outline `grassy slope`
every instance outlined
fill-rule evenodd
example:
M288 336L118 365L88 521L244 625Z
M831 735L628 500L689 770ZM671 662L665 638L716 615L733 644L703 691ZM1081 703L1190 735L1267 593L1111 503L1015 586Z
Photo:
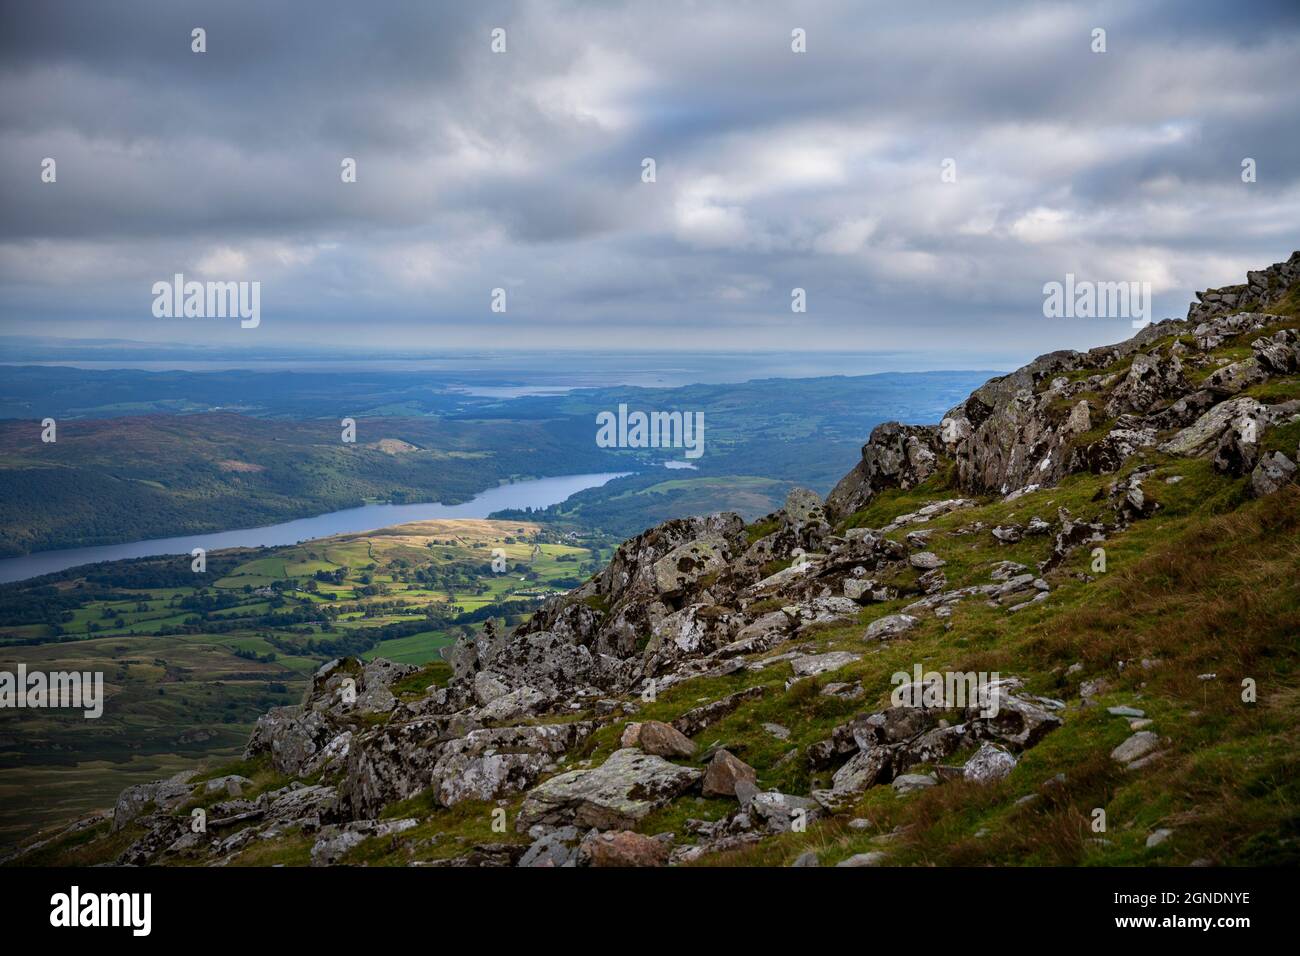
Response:
M1143 487L1161 506L1155 515L1106 540L1107 572L1093 575L1087 548L1047 576L1053 588L1048 601L1014 614L976 599L957 605L949 622L929 616L906 639L870 646L861 640L865 625L916 600L915 571L899 571L891 582L903 592L898 600L864 608L855 624L821 629L808 641L815 650L848 649L863 658L829 675L792 682L789 664L682 683L643 707L637 717L667 720L744 687L762 685L767 692L699 735L699 745L725 744L758 770L760 785L798 794L829 784L829 772L811 772L803 752L846 719L888 707L892 673L921 664L926 670L995 671L1025 679L1029 691L1067 700L1063 726L1026 754L1007 780L985 788L954 782L901 798L888 787L874 787L846 812L752 847L704 858L699 865L786 865L808 848L818 850L823 866L871 849L887 851L890 863L1086 865L1300 863L1300 754L1300 682L1297 671L1300 595L1300 488L1293 486L1262 500L1247 499L1244 480L1217 476L1206 461L1173 459L1151 450L1133 458L1119 476L1078 475L1010 503L994 498L932 521L929 548L945 559L949 588L987 582L990 568L1003 559L1035 564L1051 550L1046 536L1002 546L988 531L1001 522L1053 517L1062 505L1077 519L1110 517L1104 493L1115 480L1142 463L1157 467ZM369 840L352 852L352 863L395 864L460 855L474 842L524 841L523 835L492 830L492 805L464 804L445 812L424 793L386 810L386 817L417 816L422 824L399 840ZM1138 706L1166 741L1164 756L1143 770L1124 771L1107 755L1132 732L1127 719L1107 714L1106 705ZM878 527L925 502L956 494L944 474L916 489L885 492L845 525ZM686 796L646 819L638 828L647 833L671 831L686 839L686 819L717 819L734 807L734 801ZM79 835L43 850L40 862L91 862L113 859L125 838L97 841ZM305 862L308 842L298 837L262 843L236 862ZM622 720L597 731L567 768L597 764L617 748ZM850 702L818 693L824 683L861 680L865 696ZM1297 425L1266 432L1263 445L1296 452ZM1294 377L1265 385L1269 401L1300 397L1300 385ZM1083 707L1078 692L1082 680L1106 680L1098 706ZM1158 826L1175 830L1172 839L1148 849L1147 836ZM779 740L762 728L769 721L790 728L789 740ZM1098 834L1090 826L1096 808L1106 810L1107 830ZM1246 678L1257 686L1257 702L1241 699ZM511 821L522 800L502 801ZM871 821L863 830L847 827L853 817ZM981 532L955 533L980 521Z
M801 752L855 714L887 707L891 674L921 662L927 670L995 670L1027 679L1029 690L1069 700L1064 725L1029 752L1006 781L983 789L952 782L917 795L898 798L889 787L875 787L846 813L746 849L704 858L702 865L785 865L809 847L818 850L825 865L866 850L883 849L899 864L1078 864L1295 863L1300 781L1294 744L1299 730L1296 634L1300 625L1300 488L1258 501L1243 501L1240 482L1214 476L1203 461L1166 461L1146 485L1163 504L1156 516L1105 542L1109 571L1086 581L1090 556L1083 550L1050 576L1054 592L1045 604L1013 615L974 599L957 606L950 624L928 616L912 637L882 648L863 645L863 625L908 604L916 595L864 609L858 623L817 632L815 648L863 651L863 659L839 671L791 684L788 665L687 682L668 691L638 716L666 720L745 686L764 685L766 694L700 734L699 744L724 743L757 768L761 785L799 794L828 783L829 773L810 773ZM1043 537L1003 547L988 534L951 535L959 526L1048 513L1064 503L1079 517L1102 508L1089 500L1112 479L1083 476L1008 504L996 500L934 521L931 548L945 558L951 586L982 582L997 560L1039 560L1050 546ZM355 850L352 861L390 865L457 855L473 843L523 840L519 834L492 832L491 805L466 804L445 812L423 794L386 810L387 817L419 816L424 821L402 841L370 841ZM1131 733L1126 720L1079 704L1078 684L1100 676L1112 684L1099 703L1136 705L1156 722L1152 729L1169 739L1166 757L1144 770L1125 772L1108 759L1109 751ZM642 822L642 832L684 831L686 818L720 818L735 803L686 796ZM892 516L948 492L937 482L908 493L885 493L871 510ZM616 749L621 721L594 734L583 757L594 765ZM831 681L861 680L867 695L855 703L821 695L818 688ZM269 853L299 863L306 851L289 840L282 846L258 846L256 863ZM1153 849L1144 845L1151 829L1173 827L1176 837ZM1258 682L1258 703L1242 703L1239 682L1247 676ZM46 855L51 862L85 859L82 845ZM1094 834L1089 823L1096 806L1107 811L1108 832ZM791 739L780 741L761 728L766 721L790 727ZM865 831L846 827L854 816L872 821ZM912 572L902 572L894 583L906 589ZM520 798L503 803L512 820ZM1177 473L1186 476L1178 485L1159 480ZM1042 787L1063 772L1064 786ZM1077 661L1084 670L1067 677L1066 668Z

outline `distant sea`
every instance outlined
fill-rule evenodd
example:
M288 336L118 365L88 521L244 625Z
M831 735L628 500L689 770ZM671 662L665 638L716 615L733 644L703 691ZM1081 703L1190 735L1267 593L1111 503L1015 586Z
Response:
M1001 371L1016 368L1026 360L1021 355L969 354L942 355L931 352L698 352L513 351L460 353L412 357L344 357L232 354L210 359L181 355L159 356L148 350L131 348L120 350L67 350L67 357L54 357L45 350L33 350L33 359L22 361L22 350L10 354L2 365L48 365L95 370L134 369L149 371L218 371L238 369L254 371L428 372L467 395L500 399L561 394L573 389L630 386L665 388L696 384L724 384L771 378L810 378L841 375L852 376L886 372L921 372L979 368Z

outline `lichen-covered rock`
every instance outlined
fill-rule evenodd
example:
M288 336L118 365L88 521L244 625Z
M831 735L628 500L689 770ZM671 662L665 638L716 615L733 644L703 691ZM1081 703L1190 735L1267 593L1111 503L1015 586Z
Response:
M352 656L329 661L317 670L303 702L304 709L338 717L353 711L359 714L384 713L392 709L396 701L388 688L402 678L418 671L417 666L378 659L365 663Z
M881 640L899 636L911 630L919 623L919 618L906 614L891 614L880 618L870 624L865 634L865 640Z
M1255 358L1265 369L1274 374L1287 374L1300 370L1300 331L1291 328L1281 330L1266 338L1262 337L1250 343L1255 354Z
M1092 426L1090 403L1085 399L1079 401L1072 409L1068 417L1061 427L1060 432L1063 436L1069 436L1083 434L1089 431Z
M1257 430L1263 406L1251 397L1239 397L1217 404L1203 414L1191 425L1183 429L1159 446L1162 452L1190 457L1204 457L1214 452L1225 432L1231 427L1243 431L1253 427Z
M434 717L392 724L354 737L339 787L343 801L356 818L375 818L389 803L409 797L425 789L432 783L432 769L441 751L440 737L446 726L446 720Z
M394 836L417 826L419 821L412 817L398 820L369 820L353 821L343 825L327 825L320 830L311 850L311 866L331 866L340 861L349 851L368 839Z
M703 603L690 605L665 617L654 625L648 651L657 655L661 661L681 656L708 652L730 642L743 623L740 615L724 607Z
M553 768L560 757L586 739L595 726L590 721L560 724L479 729L443 745L430 775L441 805L450 807L469 799L484 801L502 798L523 791L533 784L542 773Z
M1198 300L1190 305L1187 316L1188 322L1205 323L1218 317L1237 318L1226 314L1238 308L1266 309L1281 300L1286 294L1289 286L1300 279L1300 252L1296 252L1285 262L1273 264L1264 269L1247 272L1247 283L1195 293Z
M173 809L188 801L194 788L190 781L197 775L197 771L184 771L164 780L128 787L122 791L117 800L113 810L112 831L116 832L145 813L157 810L164 811Z
M760 792L751 799L748 806L748 813L756 825L773 833L788 832L798 826L804 826L821 816L823 812L821 805L814 799L776 792Z
M892 752L888 747L874 746L854 753L847 762L836 771L832 779L832 791L847 793L862 792L879 783L887 782L891 775L892 763Z
M577 866L577 845L581 837L579 829L571 826L545 830L537 835L535 841L522 856L517 865L524 868L556 868Z
M931 774L902 774L894 778L891 785L896 793L902 795L926 789L937 785L938 781L937 777Z
M985 742L976 753L969 758L963 767L963 777L968 781L984 784L998 781L1010 774L1017 764L1016 757L1003 747Z
M1255 357L1226 365L1213 373L1204 381L1204 388L1217 396L1228 396L1235 395L1247 388L1268 380L1268 371Z
M544 782L527 793L519 813L516 826L521 832L538 823L556 826L569 824L606 830L632 828L648 814L694 786L703 776L699 770L677 766L661 758L630 748L615 751L599 768L563 773Z
M1252 471L1259 460L1259 424L1254 419L1237 419L1229 423L1220 437L1212 459L1214 470L1237 478Z
M657 561L654 565L655 589L658 594L669 596L678 595L708 575L719 571L726 565L728 552L726 541L720 537L710 536L697 539L679 546Z
M338 792L335 787L323 785L305 785L295 783L264 795L259 800L259 804L265 807L265 815L268 820L305 824L315 827L339 819L343 814L338 798Z
M1275 493L1288 483L1296 479L1297 465L1280 452L1274 452L1264 456L1255 467L1251 474L1250 488L1253 497L1261 497Z
M205 781L203 787L204 794L208 795L216 793L223 793L232 797L239 797L243 796L244 789L253 786L253 781L246 777L236 774L228 774Z
M1114 416L1127 412L1147 413L1154 410L1185 391L1187 384L1183 374L1182 364L1176 355L1140 354L1134 356L1128 372L1113 391L1106 408L1107 414Z
M688 737L694 736L734 711L743 703L757 699L763 695L765 690L762 686L755 686L732 694L720 699L689 710L672 722L673 727Z
M1154 427L1140 425L1132 416L1125 415L1116 420L1116 424L1105 436L1072 453L1071 467L1078 470L1086 470L1094 474L1109 474L1120 470L1125 461L1140 449L1156 445L1157 433Z
M319 754L339 733L339 724L326 713L316 710L305 710L300 706L287 706L273 709L258 719L244 753L245 758L252 758L264 753L270 755L272 766L281 772L293 776L303 773Z
M934 426L911 426L890 422L876 427L862 450L862 459L835 487L826 500L826 509L831 518L842 518L861 508L883 489L893 487L907 489L923 482L934 473L938 466L942 450L939 429Z
M390 712L397 703L389 689L390 685L419 669L412 666L379 659L364 664L358 659L349 657L330 661L317 670L301 705L275 708L258 719L244 752L246 759L268 753L275 769L291 776L307 775L321 770L326 763L342 758L350 741L349 730L360 715Z
M1128 738L1122 743L1112 750L1110 757L1121 764L1130 765L1148 756L1158 749L1160 744L1160 738L1156 733L1149 731L1139 731Z
M732 642L720 649L720 653L724 655L760 652L769 649L786 640L792 635L794 624L791 616L780 610L766 613L740 630Z
M795 545L809 552L820 548L831 530L825 506L819 495L807 488L796 487L790 490L780 513L782 532L790 537Z
M836 670L861 659L861 655L842 651L836 651L813 655L800 655L790 659L791 667L795 675L801 677L814 676Z
M986 689L987 699L967 707L967 717L977 735L1013 745L1019 749L1026 749L1034 746L1047 734L1061 726L1062 720L1042 701L1013 693L1014 683L1004 678L999 685L991 685ZM981 713L993 711L997 713L986 717ZM1056 701L1051 706L1059 709L1062 705Z

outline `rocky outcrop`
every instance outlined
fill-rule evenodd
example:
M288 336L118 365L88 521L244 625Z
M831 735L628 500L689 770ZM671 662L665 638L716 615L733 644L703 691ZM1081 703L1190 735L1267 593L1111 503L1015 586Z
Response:
M862 459L833 489L826 501L826 510L833 517L843 517L861 508L883 489L894 487L906 489L921 483L934 474L939 465L943 446L940 436L941 429L933 426L911 426L890 422L876 427L862 450Z
M1128 372L1115 387L1106 408L1107 415L1114 416L1129 412L1144 414L1168 404L1170 400L1184 393L1188 388L1183 373L1183 366L1177 355L1168 353L1151 355L1141 353L1134 356Z
M1010 772L1017 763L1013 753L1035 746L1044 736L1061 725L1062 702L1023 694L1019 679L1004 678L986 688L985 696L976 702L947 701L944 697L930 698L924 684L908 684L898 692L913 704L861 715L835 729L829 738L810 748L808 760L815 770L840 764L832 778L832 789L813 794L825 807L836 808L844 797L896 779L918 763L938 763L970 745L979 747L957 774L980 783L995 781ZM909 781L903 789L915 789L915 781Z
M1202 323L1236 312L1261 312L1282 299L1290 286L1300 281L1300 250L1284 262L1274 264L1262 270L1248 272L1246 283L1196 292L1197 301L1188 308L1187 319L1188 323Z
M465 800L489 801L524 791L569 751L582 743L596 726L588 721L560 724L471 730L465 737L450 741L442 747L431 773L432 784L437 790L439 802L449 808Z
M364 715L390 712L396 703L389 687L418 668L383 660L364 664L353 658L331 660L317 670L301 705L277 708L259 718L243 754L249 758L269 753L272 765L281 772L293 776L308 775L319 771L327 764L347 760L353 730Z
M1227 423L1261 406L1254 398L1228 404L1243 391L1300 367L1299 332L1275 327L1285 320L1263 310L1283 299L1300 278L1300 252L1287 261L1250 274L1247 285L1203 293L1185 321L1170 320L1146 326L1129 341L1084 352L1050 352L1011 374L991 380L946 414L937 429L889 423L875 428L858 464L828 497L827 510L839 520L862 508L885 487L910 488L951 467L954 485L967 492L1007 495L1026 488L1049 486L1074 472L1112 473L1141 449L1157 446L1174 454L1213 455ZM1253 356L1216 366L1205 353L1248 336ZM1226 448L1220 470L1239 475L1255 466L1247 451ZM1192 387L1190 371L1208 367L1200 387ZM1093 431L1108 426L1103 436L1084 442ZM1106 397L1100 408L1084 394ZM1169 435L1178 428L1187 434Z
M112 829L115 833L148 811L173 809L187 802L195 788L189 782L197 775L197 771L185 771L165 780L129 787L119 795L112 813Z
M658 866L748 846L847 808L869 787L892 786L901 800L956 779L991 787L1016 772L1023 754L1062 724L1063 702L1027 693L1018 678L996 680L978 702L926 701L873 711L862 661L953 625L954 611L973 600L1001 615L1043 606L1056 584L1072 554L1158 512L1161 456L1201 458L1256 496L1275 495L1298 476L1290 442L1280 451L1275 430L1300 420L1300 401L1269 400L1276 390L1255 387L1300 370L1300 332L1264 310L1300 278L1300 255L1251 277L1245 289L1205 295L1188 319L1150 325L1126 342L1085 352L1055 352L985 384L934 426L880 425L862 449L861 459L824 502L810 489L793 488L781 509L750 525L730 512L668 521L621 544L606 567L577 589L548 601L524 624L505 635L489 623L478 639L460 638L448 654L450 681L415 693L397 685L415 669L385 661L334 660L318 669L300 705L275 709L258 720L244 753L292 781L261 793L253 778L228 775L197 785L187 774L124 790L113 812L113 831L131 831L121 863L226 862L261 839L311 835L313 863L342 863L367 840L413 840L411 819L386 820L396 802L419 796L437 814L466 802L518 806L512 825L529 839L467 845L439 865ZM806 794L760 789L757 766L772 769L724 729L740 722L785 753L774 766L805 760L819 787ZM776 667L788 694L843 722L807 747L795 714L775 724L765 689L737 679ZM682 798L725 811L718 819L684 821L693 845L682 845L675 834L639 834L648 815ZM1099 484L1085 521L1054 501L1023 497L1079 472L1116 476ZM936 491L880 527L866 528L863 508L885 489L913 490L929 481ZM660 692L698 678L714 689L668 723L649 718ZM970 571L952 540L964 535L1021 560L990 561L987 580L948 582ZM1134 770L1161 756L1162 738L1143 730L1115 749L1114 760ZM988 524L961 516L979 497L998 496L1005 505ZM196 800L207 804L208 832L192 833L182 812ZM835 650L818 640L826 629L850 627L861 640ZM1047 555L1034 569L1023 554L1032 545ZM871 605L908 595L885 615Z

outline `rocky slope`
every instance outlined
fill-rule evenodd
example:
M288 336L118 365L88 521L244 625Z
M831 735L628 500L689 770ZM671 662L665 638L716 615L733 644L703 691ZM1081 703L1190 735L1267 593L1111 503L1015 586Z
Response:
M872 433L859 463L825 500L796 489L780 511L748 526L734 513L667 521L622 544L606 569L511 632L456 645L445 666L334 661L319 670L304 702L263 716L239 765L128 789L111 811L29 845L15 863L562 865L1214 862L1295 860L1295 638L1300 621L1296 548L1300 412L1300 252L1233 287L1200 294L1185 320L1158 322L1116 346L1050 354L983 386L934 426L883 424ZM984 699L891 705L891 691L916 670L989 673Z

